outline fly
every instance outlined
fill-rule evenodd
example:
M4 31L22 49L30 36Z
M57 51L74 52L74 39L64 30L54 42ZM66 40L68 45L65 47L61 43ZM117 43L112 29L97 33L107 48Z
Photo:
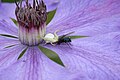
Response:
M55 44L60 45L62 43L69 43L69 45L71 41L72 41L70 37L66 35L69 35L75 32L71 32L64 35L60 36L59 37L57 42L55 42Z

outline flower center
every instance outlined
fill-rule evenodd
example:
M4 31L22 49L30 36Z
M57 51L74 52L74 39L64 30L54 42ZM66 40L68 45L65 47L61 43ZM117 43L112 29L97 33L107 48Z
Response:
M30 6L32 5L28 3L28 0L26 0L26 4L23 8L22 5L22 0L21 0L20 4L16 3L16 7L17 5L15 12L17 19L17 20L19 24L19 39L23 45L24 44L27 45L32 46L40 44L41 41L45 34L46 28L46 18L47 20L46 6L43 1L44 0L39 0L39 3L37 0L33 0L33 6Z

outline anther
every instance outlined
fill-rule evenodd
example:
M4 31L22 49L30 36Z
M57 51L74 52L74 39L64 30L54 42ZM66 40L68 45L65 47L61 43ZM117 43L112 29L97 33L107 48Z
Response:
M39 4L37 0L33 0L33 6L31 6L31 5L28 1L28 0L25 1L26 5L23 7L22 8L22 3L24 2L20 1L20 3L17 3L16 1L16 8L15 12L17 19L17 20L19 24L19 38L22 44L31 45L29 46L34 45L36 45L40 43L41 39L41 37L43 37L45 33L46 29L46 18L47 20L46 6L43 1L43 0L40 1L40 0L39 1ZM38 38L37 35L38 36L40 36L39 40Z

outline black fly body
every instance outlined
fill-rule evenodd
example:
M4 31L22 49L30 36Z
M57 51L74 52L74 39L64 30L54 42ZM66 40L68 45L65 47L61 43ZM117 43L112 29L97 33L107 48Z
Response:
M72 41L70 37L66 35L69 35L75 32L71 32L64 35L60 36L59 37L57 42L55 42L55 44L60 45L61 43L65 43L69 45L70 45L71 40Z

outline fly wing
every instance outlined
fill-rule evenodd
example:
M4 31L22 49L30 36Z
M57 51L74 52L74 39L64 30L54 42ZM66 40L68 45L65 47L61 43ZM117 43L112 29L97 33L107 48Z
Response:
M60 40L61 39L67 36L68 35L72 34L73 33L75 32L73 31L74 32L70 32L64 35L60 36Z

